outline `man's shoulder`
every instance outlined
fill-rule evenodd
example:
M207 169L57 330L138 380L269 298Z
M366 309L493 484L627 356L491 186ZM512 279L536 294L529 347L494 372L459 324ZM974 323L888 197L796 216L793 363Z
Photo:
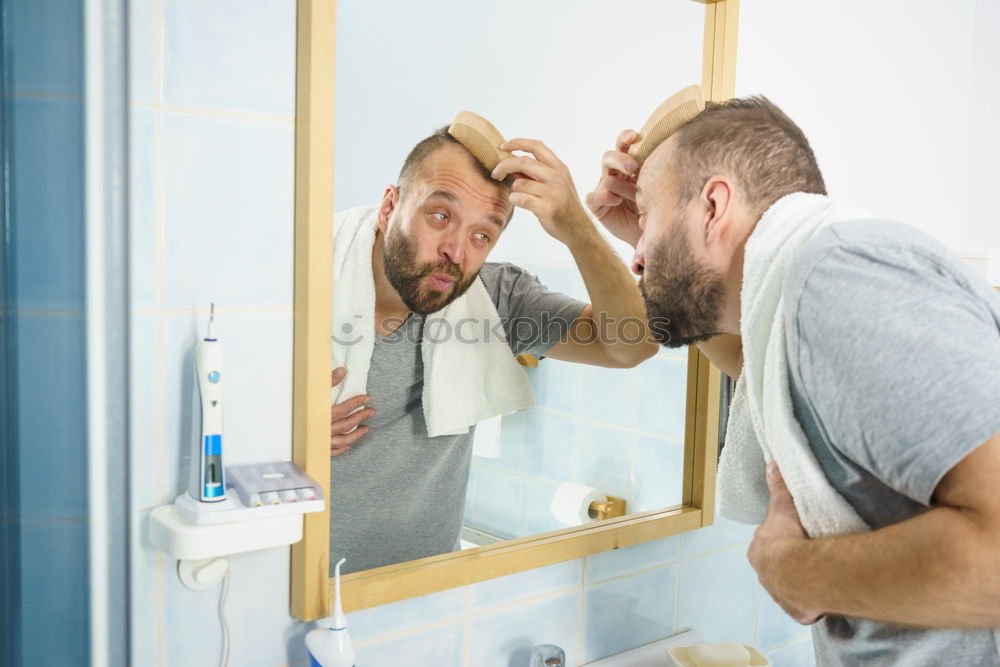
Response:
M802 246L790 266L784 281L785 306L796 309L805 301L820 299L832 303L840 302L857 304L859 298L874 291L902 289L914 290L935 289L934 282L943 281L952 284L966 282L961 262L936 240L913 226L888 220L870 219L840 222L828 225Z
M515 264L508 262L485 262L480 269L480 276L488 287L507 281L515 280L524 276L534 279L536 277L525 269Z
M492 300L499 309L507 304L509 300L526 291L537 283L537 277L520 266L507 262L485 262L480 270L479 276Z
M840 222L826 226L802 246L791 265L786 282L793 285L806 282L820 265L827 270L845 274L844 278L852 277L863 279L862 269L869 265L901 265L915 269L922 266L950 263L950 254L944 246L921 230L904 223L886 220L872 219Z

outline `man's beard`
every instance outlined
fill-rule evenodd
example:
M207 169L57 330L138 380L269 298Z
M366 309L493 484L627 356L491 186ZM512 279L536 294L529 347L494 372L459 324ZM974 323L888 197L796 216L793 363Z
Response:
M645 302L652 336L660 345L676 348L710 338L718 333L725 286L722 274L713 268L699 263L683 233L682 218L675 218L667 234L645 255L656 259L646 265L639 285Z
M417 264L414 245L404 232L398 229L386 235L383 250L384 268L387 278L409 310L421 315L426 315L442 309L466 292L478 275L478 272L464 281L462 268L446 259L436 263ZM437 273L443 274L453 277L454 281L450 290L443 292L429 288L422 288L422 284L429 275Z

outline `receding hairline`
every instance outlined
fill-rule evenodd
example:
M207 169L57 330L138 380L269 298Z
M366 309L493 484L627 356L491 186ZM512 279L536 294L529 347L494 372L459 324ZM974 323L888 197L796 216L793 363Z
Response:
M434 157L443 149L453 145L465 155L473 171L477 172L487 184L494 186L500 193L500 199L509 203L508 195L512 189L514 178L510 175L501 180L493 179L491 171L478 161L470 151L453 136L448 131L448 126L442 126L416 144L407 155L401 168L397 182L397 187L401 197L405 196L408 184L411 179L421 174L427 160ZM514 207L510 205L510 210L502 228L506 227L513 215Z
M454 146L467 160L471 162L473 167L478 166L479 170L474 168L469 171L482 179L486 184L494 189L497 201L509 205L505 220L498 215L488 214L488 219L498 225L502 232L512 218L515 206L511 205L508 196L510 188L504 181L499 181L484 173L485 169L466 148L456 141ZM416 178L425 180L429 177L426 172L429 167L428 163L444 151L451 148L451 144L441 144L429 153L412 169L412 173L408 174L408 179ZM445 187L435 186L433 190L426 195L425 200L436 195L457 202L459 198L456 193ZM403 196L403 182L398 185L401 196Z
M636 199L641 195L644 200L667 185L670 175L670 167L669 154L676 149L676 139L677 133L675 132L662 141L649 155L641 167L636 183ZM640 179L647 181L647 188L640 187ZM674 145L668 147L672 140ZM645 173L646 179L641 178Z

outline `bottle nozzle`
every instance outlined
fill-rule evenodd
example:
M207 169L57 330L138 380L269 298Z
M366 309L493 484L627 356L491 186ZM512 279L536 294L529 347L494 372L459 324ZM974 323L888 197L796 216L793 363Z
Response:
M340 586L340 570L341 566L347 559L342 557L335 566L335 585L334 608L331 620L331 629L344 629L347 625L347 621L342 609Z

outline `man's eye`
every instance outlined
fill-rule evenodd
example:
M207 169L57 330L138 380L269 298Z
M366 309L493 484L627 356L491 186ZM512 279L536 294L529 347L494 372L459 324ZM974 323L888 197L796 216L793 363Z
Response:
M485 243L489 243L490 239L490 238L487 234L483 233L477 233L474 235Z
M445 222L447 222L449 218L447 214L442 212L435 212L431 215L437 217L440 221Z

